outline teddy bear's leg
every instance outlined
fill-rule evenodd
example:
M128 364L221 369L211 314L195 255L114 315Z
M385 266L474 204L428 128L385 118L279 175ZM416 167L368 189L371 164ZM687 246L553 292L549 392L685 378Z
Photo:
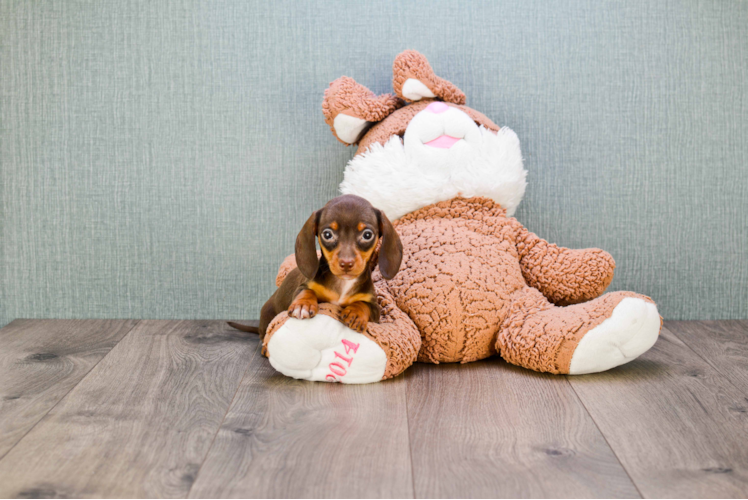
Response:
M565 307L554 306L538 291L529 287L518 292L515 296L509 313L502 325L497 340L497 349L508 362L538 371L560 374L580 374L600 372L631 361L652 347L659 335L661 320L655 304L648 297L630 292L611 292L589 302Z
M381 310L380 324L369 323L365 334L358 333L338 321L340 308L326 303L320 304L319 314L311 319L300 320L291 318L284 312L277 316L270 325L264 341L263 353L267 355L272 366L285 375L298 379L356 384L375 382L398 375L415 361L421 342L420 334L408 316L397 308L383 281L375 284Z

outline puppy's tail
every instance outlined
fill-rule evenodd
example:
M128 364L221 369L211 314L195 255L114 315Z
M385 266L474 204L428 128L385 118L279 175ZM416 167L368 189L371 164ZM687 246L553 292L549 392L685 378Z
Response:
M232 322L227 322L228 325L238 330L245 332L258 334L260 333L259 328L254 326L244 325L238 323Z

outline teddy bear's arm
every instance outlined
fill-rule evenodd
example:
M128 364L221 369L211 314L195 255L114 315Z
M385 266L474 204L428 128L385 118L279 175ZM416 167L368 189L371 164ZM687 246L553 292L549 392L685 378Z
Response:
M610 254L600 249L594 248L573 250L551 244L522 227L517 238L517 248L520 259L520 265L524 278L529 285L537 289L549 300L557 305L568 305L588 301L601 295L613 279L615 262Z
M298 266L295 259L295 254L291 254L284 259L279 268L276 278L276 286L280 287L281 284L285 278L288 274L290 272Z
M409 316L397 306L386 281L382 279L379 270L376 270L373 277L380 310L380 319L378 323L368 323L367 332L385 352L387 359L387 363L383 379L388 379L399 375L416 361L422 343L422 339L419 330Z

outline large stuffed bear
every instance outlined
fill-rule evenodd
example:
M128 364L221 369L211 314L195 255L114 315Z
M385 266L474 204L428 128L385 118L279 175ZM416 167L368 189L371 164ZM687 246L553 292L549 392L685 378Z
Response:
M508 362L533 370L558 374L585 374L606 370L637 358L657 341L662 321L652 299L632 292L603 293L612 280L615 266L612 256L599 249L570 250L551 244L527 230L512 215L523 196L526 183L519 141L512 129L499 127L481 113L465 106L465 95L451 83L436 76L424 55L408 50L395 58L393 82L395 95L377 96L347 76L334 81L324 95L323 114L335 137L345 144L358 144L356 155L347 165L340 192L362 196L392 219L405 249L400 273L387 282L376 269L373 276L382 312L380 323L369 323L365 334L356 333L338 321L339 308L323 303L316 318L299 320L282 313L273 320L264 339L264 351L273 367L285 375L306 380L351 383L369 383L398 376L415 361L435 363L476 361L498 354ZM293 255L282 263L277 283L296 265Z

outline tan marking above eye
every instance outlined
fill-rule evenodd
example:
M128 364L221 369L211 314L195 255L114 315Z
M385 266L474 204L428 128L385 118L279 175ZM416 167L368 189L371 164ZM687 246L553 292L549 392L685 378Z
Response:
M339 226L337 222L333 222L330 224L330 228L336 231L339 229Z
M358 231L362 231L366 228L366 224L360 221L357 227Z

